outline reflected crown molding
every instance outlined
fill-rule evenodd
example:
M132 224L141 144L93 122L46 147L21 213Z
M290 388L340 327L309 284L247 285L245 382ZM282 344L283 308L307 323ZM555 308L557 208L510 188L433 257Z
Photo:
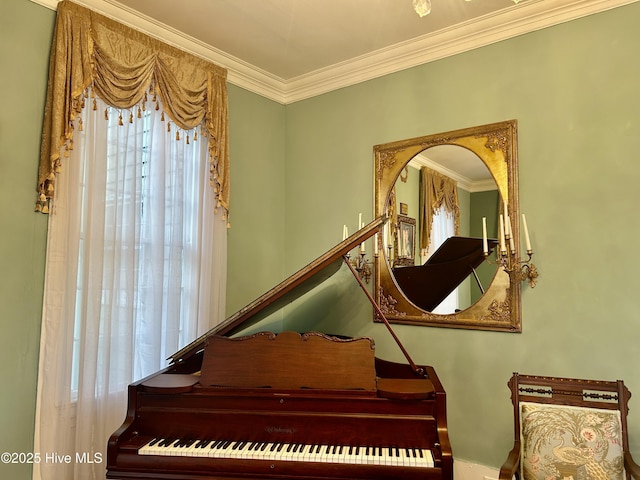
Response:
M228 81L232 84L285 105L386 75L548 27L636 2L640 0L529 0L518 8L483 17L382 49L290 79L281 78L252 65L157 21L125 7L114 0L73 0L80 4L165 42L220 65L228 70ZM55 11L59 0L30 0Z
M468 192L472 193L496 190L496 185L493 178L481 179L473 179L459 172L445 167L438 163L433 161L426 154L418 154L409 161L408 166L412 167L419 170L424 166L436 171L456 181L458 187Z

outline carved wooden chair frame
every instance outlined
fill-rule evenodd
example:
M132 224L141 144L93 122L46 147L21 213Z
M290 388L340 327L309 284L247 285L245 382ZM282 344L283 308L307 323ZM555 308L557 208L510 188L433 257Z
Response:
M622 380L612 381L601 381L522 375L515 372L508 383L514 411L514 444L505 462L501 467L499 476L500 480L520 479L526 467L530 473L525 476L531 477L531 459L524 460L525 450L532 447L524 445L528 432L523 436L523 430L531 429L533 417L527 418L527 413L537 409L539 414L544 415L548 421L543 427L548 440L551 436L554 440L560 440L567 432L562 425L554 425L555 414L564 414L576 412L600 412L608 414L619 412L620 443L617 447L620 451L626 479L640 479L640 468L631 457L628 445L627 422L628 404L631 394ZM568 466L577 469L579 448L564 447L575 455L573 461L566 460ZM560 453L560 445L555 445L554 451ZM522 419L531 421L523 426ZM587 474L587 478L597 478L592 474ZM565 459L558 457L560 466Z

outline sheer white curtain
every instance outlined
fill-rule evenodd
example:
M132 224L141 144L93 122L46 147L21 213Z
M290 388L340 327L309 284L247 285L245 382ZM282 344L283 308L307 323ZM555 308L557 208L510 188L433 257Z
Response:
M444 204L434 213L431 227L429 249L423 249L421 253L422 257L422 263L426 262L427 260L444 242L448 238L455 235L455 223L454 216L447 209ZM458 290L457 288L447 296L432 312L445 314L453 312L458 308Z
M83 132L76 125L74 148L57 180L49 222L34 451L41 452L41 462L34 466L34 478L43 480L90 479L105 478L106 447L109 436L124 420L127 402L127 385L166 366L165 358L224 318L226 262L226 224L221 212L214 214L215 203L213 188L209 185L207 137L188 132L168 131L168 122L161 121L161 110L146 111L129 123L129 110L121 114L99 101L95 111L88 106L83 111ZM70 463L45 462L45 451L71 456Z

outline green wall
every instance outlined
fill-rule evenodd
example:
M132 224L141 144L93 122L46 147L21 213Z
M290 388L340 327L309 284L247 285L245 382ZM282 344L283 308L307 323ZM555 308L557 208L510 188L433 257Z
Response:
M286 106L282 106L236 87L229 86L232 180L228 267L228 313L232 313L340 241L344 223L354 232L360 211L368 222L373 214L373 145L417 136L510 119L519 120L520 205L527 216L541 276L537 288L523 287L523 332L519 334L398 326L396 330L416 362L434 365L447 391L449 429L456 458L498 468L512 442L511 408L506 384L511 372L625 380L633 393L629 422L632 454L640 458L640 376L636 367L640 359L637 293L640 281L630 239L640 238L640 223L637 219L640 137L640 99L637 88L640 66L638 58L640 4L632 4ZM1 100L0 127L0 252L2 269L0 295L0 451L30 451L32 446L47 217L32 212L49 49L55 13L28 0L15 0L5 5L0 25ZM334 333L374 336L380 357L402 361L400 353L380 324L372 325L370 305L347 276L324 289L327 318L310 318L306 326ZM30 467L0 465L1 478L30 479ZM296 328L285 319L284 327Z
M334 244L341 226L362 211L369 220L373 213L373 145L481 124L517 118L519 128L520 204L527 217L540 276L537 288L522 287L523 333L517 334L406 326L395 329L416 361L434 366L447 390L449 429L455 457L498 468L512 443L512 416L506 383L513 371L533 374L625 380L632 392L640 392L640 352L637 292L640 284L632 243L640 234L638 217L640 164L636 159L640 148L640 97L638 93L640 29L640 4L633 4L526 35L290 105L287 110L286 268L293 270ZM380 326L371 324L371 309L363 308L364 317L353 316L336 321L343 333L374 335L379 356L400 361L400 352ZM629 423L632 452L640 458L640 403L633 397Z
M497 238L498 222L498 214L500 203L500 197L497 190L489 190L491 191L476 192L471 194L470 222L469 229L469 236L479 238L483 236L482 227L482 218L485 217L487 224L487 234L489 238ZM494 277L498 266L494 263L483 262L476 270L476 272L484 289L487 289ZM482 296L482 292L475 281L471 281L470 285L472 301L476 301ZM495 263L495 256L492 256L493 259Z
M0 18L0 117L0 386L0 452L32 452L37 369L42 301L45 245L47 222L45 215L34 213L40 137L47 79L49 47L53 30L54 13L31 2L23 0L3 3L3 12ZM0 465L0 478L30 479L30 465Z
M229 115L231 174L230 223L231 227L228 231L228 257L227 312L233 313L261 295L283 279L284 234L285 186L285 107L229 84Z

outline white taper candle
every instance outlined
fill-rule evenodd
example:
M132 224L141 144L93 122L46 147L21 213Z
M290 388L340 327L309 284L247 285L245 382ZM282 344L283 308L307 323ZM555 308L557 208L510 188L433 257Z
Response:
M482 217L483 237L483 252L486 256L488 253L488 247L487 230L486 217Z
M527 253L531 253L532 251L528 228L526 220L525 214L522 214L523 227L525 236L525 241Z

